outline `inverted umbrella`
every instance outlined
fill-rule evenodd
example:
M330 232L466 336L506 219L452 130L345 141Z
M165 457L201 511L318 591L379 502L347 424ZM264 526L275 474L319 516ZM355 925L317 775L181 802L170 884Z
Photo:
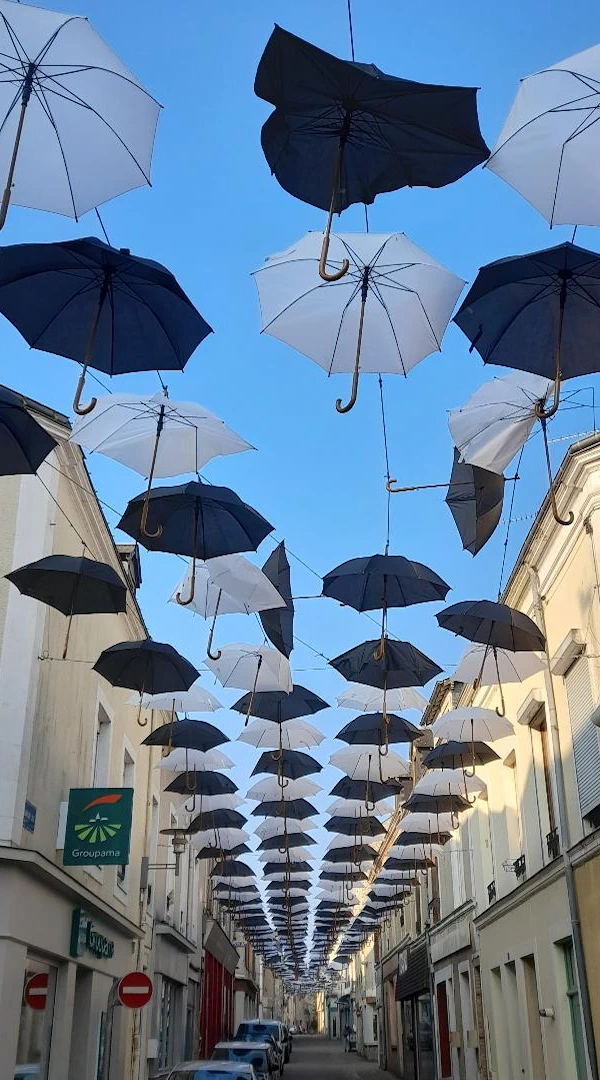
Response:
M451 512L462 542L463 549L475 555L483 548L495 531L500 521L502 513L505 481L504 476L460 460L460 452L455 448L452 471L445 500Z
M343 61L276 26L262 55L255 81L255 93L276 107L262 128L261 142L267 162L283 188L304 201L330 212L320 262L321 275L325 281L337 280L341 274L327 274L326 265L332 216L355 202L371 204L377 194L407 186L441 187L456 180L487 158L489 152L478 126L475 89L422 84L387 75L375 66Z
M339 731L335 737L353 746L358 745L381 745L382 725L384 720L383 713L375 712L361 715L352 720ZM411 742L423 736L423 730L416 727L403 718L392 713L388 713L386 717L387 721L387 740L389 744Z
M336 400L337 412L348 412L356 402L360 371L406 375L414 366L432 353L440 350L442 338L464 282L403 234L341 234L331 237L329 261L347 275L335 290L324 290L319 259L323 239L320 233L309 233L284 253L272 256L254 276L259 294L262 331L290 345L320 365L329 375L341 372L353 372L351 396L347 406Z
M294 607L291 588L290 567L285 548L284 542L281 542L267 559L262 569L265 575L273 585L284 602L284 606L278 605L271 609L259 610L259 616L264 632L274 646L289 659L294 643L293 631Z
M281 725L268 720L254 720L242 732L238 737L239 741L258 747L293 749L300 747L310 747L319 745L326 736L313 725L301 720L292 720Z
M137 690L140 695L140 703L145 692L151 694L187 691L199 676L198 671L170 645L146 639L135 641L126 641L118 643L104 650L92 668L105 678L114 686ZM138 714L138 723L142 726L146 726L147 720L142 722Z
M4 247L0 274L0 311L19 331L31 347L70 358L83 365L73 404L75 412L86 414L95 407L97 398L84 407L80 403L87 367L112 375L136 371L183 369L192 353L211 330L169 271L159 263L131 255L128 249L115 249L94 237L49 244L27 244Z
M157 746L165 746L169 748L184 747L204 752L230 741L228 737L213 725L203 721L187 719L187 718L162 725L144 739L142 745Z
M21 7L3 0L0 6L0 148L1 174L7 178L0 210L0 227L4 226L9 202L78 218L89 210L129 190L150 183L150 164L160 105L149 94L84 18L25 5Z
M0 476L35 474L40 465L57 445L56 441L34 418L26 408L25 399L20 395L7 388L0 387Z
M294 684L289 692L282 690L263 691L256 690L253 697L251 715L266 720L282 724L293 719L314 714L328 707L328 703L312 691L298 684ZM250 703L250 695L246 694L230 708L243 714L248 714L248 707Z
M454 319L486 362L532 372L554 381L554 399L549 409L541 399L536 406L536 415L541 422L554 516L559 523L570 524L573 518L563 521L558 514L552 483L546 426L546 421L558 410L561 380L597 371L600 345L600 255L565 242L557 247L497 261L481 268L473 285Z
M117 614L126 611L127 589L122 577L108 564L89 559L83 556L51 555L24 566L4 576L19 588L20 594L32 597L58 610L68 617L68 622L62 658L66 658L73 615L101 613Z
M385 690L375 687L355 684L351 686L336 698L338 707L360 710L366 712L376 711L381 712L386 704L389 709L393 711L407 709L413 709L420 712L424 711L427 705L427 699L414 688L397 688Z
M597 166L599 144L596 123L600 101L600 48L594 46L521 80L518 91L486 166L512 186L545 217L549 224L600 225L600 208L598 200L598 184L600 176Z
M293 687L289 661L277 650L263 646L244 644L234 644L223 648L218 659L207 659L206 664L223 686L251 690L246 713L246 723L252 713L254 694L260 691L282 691L289 694Z

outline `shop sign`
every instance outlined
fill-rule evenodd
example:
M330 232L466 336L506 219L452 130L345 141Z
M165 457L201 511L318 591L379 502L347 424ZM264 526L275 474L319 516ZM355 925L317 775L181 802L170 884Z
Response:
M114 954L114 942L95 929L91 918L80 906L73 910L71 931L70 956L75 957L82 956L86 951L91 953L100 959L111 959Z
M63 853L63 864L83 866L128 865L133 801L133 788L85 788L70 790Z

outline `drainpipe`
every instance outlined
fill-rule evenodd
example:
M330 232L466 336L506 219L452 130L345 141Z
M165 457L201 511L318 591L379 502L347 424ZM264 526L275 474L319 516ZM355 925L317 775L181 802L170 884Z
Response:
M556 784L559 825L575 963L575 971L585 1035L588 1078L592 1080L600 1080L589 992L581 932L581 926L570 851L570 839L566 795L557 712L543 600L539 587L539 578L536 568L526 564L533 596L534 612L545 639L545 655L544 678Z

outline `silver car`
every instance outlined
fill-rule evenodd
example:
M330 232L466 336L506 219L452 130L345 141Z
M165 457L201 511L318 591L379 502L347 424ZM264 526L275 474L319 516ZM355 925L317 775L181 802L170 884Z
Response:
M168 1080L257 1080L257 1075L251 1063L245 1062L218 1061L208 1060L199 1060L178 1064L168 1075Z
M271 1043L265 1042L232 1041L218 1043L213 1051L212 1058L213 1062L247 1063L253 1066L257 1080L281 1080L281 1072L278 1058Z

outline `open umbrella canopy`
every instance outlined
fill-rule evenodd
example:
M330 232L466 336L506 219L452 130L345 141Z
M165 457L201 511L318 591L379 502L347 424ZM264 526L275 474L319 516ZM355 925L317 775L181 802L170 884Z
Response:
M209 749L205 751L198 749L189 749L185 747L174 748L155 766L162 770L193 772L208 771L223 769L230 769L234 767L234 762L224 753L217 749Z
M497 474L496 489L502 503L501 475L514 457L527 442L537 420L536 405L545 405L555 386L549 378L519 370L501 378L494 378L481 385L462 406L448 412L448 427L456 450L455 459L478 468L473 477L489 489L489 495L479 497L485 507L489 506L488 513L492 510L494 487L488 473Z
M370 712L375 711L380 713L385 708L394 711L408 710L413 709L422 713L427 705L427 699L415 689L402 687L384 690L380 688L357 684L349 687L336 699L338 707Z
M36 473L40 465L57 445L56 441L34 418L27 410L24 398L8 388L0 387L0 475L31 475Z
M516 652L525 651L543 651L545 647L545 638L542 632L529 616L505 604L486 600L466 600L451 606L436 614L436 618L440 627L475 642Z
M423 730L416 727L401 717L388 712L385 718L381 712L374 712L361 715L352 720L339 731L335 737L351 745L382 745L383 741L382 736L384 725L387 721L387 741L389 744L411 742L422 736Z
M297 780L308 775L320 772L323 768L318 761L307 754L296 750L284 750L276 758L271 752L267 751L261 755L250 775L258 775L265 773L276 774L293 780Z
M189 689L199 676L198 671L170 645L146 639L135 641L124 641L105 649L92 668L105 678L111 685L137 690L141 694L147 693L152 694L185 691Z
M363 881L367 879L367 875L363 872L358 870L352 863L345 866L341 865L335 870L322 870L319 875L319 880L332 881L341 881L346 880Z
M172 592L171 601L177 601L177 597L190 599L185 605L188 610L205 618L209 618L227 614L256 612L268 607L276 608L285 605L283 600L261 570L240 554L230 554L194 563L192 559L183 578Z
M270 555L263 566L263 573L273 585L284 602L284 606L278 605L272 609L260 610L259 616L264 632L274 646L288 658L293 648L294 640L293 634L294 616L294 607L291 588L290 567L284 545L282 541Z
M303 798L296 798L283 803L283 810L282 808L282 801L280 796L277 800L264 800L251 811L252 816L265 817L285 817L291 819L301 820L316 815L318 812L314 806Z
M420 777L414 786L411 795L418 794L426 795L480 793L485 792L486 786L483 780L476 776L466 776L462 769L443 768L430 770Z
M200 850L195 851L195 858L199 860L214 860L216 854L222 853L226 853L234 857L244 854L250 853L250 850L244 842L235 842L228 840L227 836L220 832L220 843L217 845L208 843L208 846L204 846L207 839L204 834L199 838L195 836L192 839L192 845ZM214 841L215 837L214 833L207 838Z
M326 210L332 206L337 214L354 202L371 203L377 194L406 186L440 187L453 182L487 158L489 151L480 134L474 89L423 84L387 75L375 66L342 60L276 26L261 57L255 80L255 93L276 107L262 128L261 142L268 164L283 188L304 201ZM332 177L335 173L334 200L332 205Z
M485 686L494 685L500 681L504 683L521 683L543 670L544 664L540 657L532 652L513 652L505 649L491 648L485 645L473 644L464 654L454 674L455 681L464 683L475 682Z
M382 659L375 659L374 654L380 655L380 640L366 641L328 662L348 680L359 682L382 689L387 688L422 686L441 673L442 669L409 642L397 641L386 637L383 642Z
M327 850L323 858L323 864L330 864L348 863L357 865L363 862L372 861L376 858L376 850L367 845L348 845L343 847L334 847Z
M149 734L143 741L143 745L156 746L164 746L176 748L183 747L204 752L230 741L228 737L213 725L204 721L184 719L162 725Z
M297 832L264 838L260 843L257 850L268 854L269 859L275 858L275 851L279 854L283 854L291 849L302 849L303 853L303 858L307 857L308 853L304 853L304 849L308 846L314 846L316 842L313 837L305 833Z
M211 330L169 271L159 263L131 255L128 249L118 250L93 237L48 244L26 244L4 247L0 279L0 311L16 328L32 348L67 357L84 365L74 404L75 411L81 411L79 400L87 366L111 375L130 372L166 369L182 370L195 349Z
M202 794L201 801L198 805L198 809L201 809L203 813L207 814L219 810L236 810L244 805L245 800L237 794L231 794L227 793L223 794L210 795ZM183 802L186 802L187 797L191 796L193 802L194 796L194 792L186 792ZM183 809L188 809L185 805ZM187 812L194 812L194 808L193 810ZM193 803L193 806L197 805Z
M188 826L188 833L207 833L217 830L230 830L243 831L243 827L247 822L246 817L237 811L224 808L218 810L201 812L195 816ZM225 777L220 777L230 785L232 783ZM200 774L200 782L203 775L206 779L207 774ZM210 781L206 780L206 786L210 786ZM171 785L165 790L173 790ZM243 839L248 839L248 833ZM237 835L234 839L239 842ZM177 781L183 779L178 776ZM210 794L207 790L206 794Z
M273 836L296 832L305 832L317 829L316 824L308 819L300 820L292 818L267 818L255 828L255 834L258 838L263 839Z
M66 616L96 613L117 613L126 611L127 589L123 579L110 565L81 556L50 555L4 575L18 588L22 595L30 596L60 611Z
M313 725L305 721L299 720L291 720L282 725L269 720L254 720L242 731L237 740L259 748L264 747L272 749L294 749L300 747L309 747L318 746L326 736Z
M362 780L367 780L376 775L381 782L402 778L407 778L411 776L411 768L410 763L390 750L384 757L380 753L380 745L374 745L347 749L342 749L332 754L329 760L330 764L340 769L353 779Z
M329 794L348 800L364 801L368 791L368 802L375 802L397 794L402 790L398 784L384 783L372 780L367 781L352 778L345 776L336 783Z
M209 410L197 403L173 401L161 391L152 395L112 394L99 398L91 415L78 417L69 440L92 452L100 453L123 464L145 477L170 477L192 472L197 473L214 457L242 452L253 448Z
M293 851L279 849L275 846L270 837L269 842L265 848L260 845L258 851L261 853L257 856L260 861L265 863L276 864L281 867L289 862L295 861L306 861L310 858L310 854L301 846L295 846ZM308 838L311 843L311 838Z
M460 742L452 740L438 745L423 756L423 765L429 769L448 769L452 770L468 768L473 765L484 765L499 759L499 755L490 747L486 743L478 741L472 742Z
M338 798L326 808L328 814L353 817L361 814L362 810L355 799ZM376 801L374 806L371 812L378 814L390 814L394 808L393 798L387 797L388 798Z
M160 106L91 26L86 18L25 5L21 6L2 0L0 7L0 131L0 172L2 187L6 186L2 225L9 202L77 218L119 194L150 183L150 165Z
M501 519L504 493L504 476L461 460L459 450L455 449L452 471L445 501L451 512L462 542L464 549L475 555L483 548L495 531Z
M471 805L462 795L449 793L427 794L413 792L403 804L404 809L413 813L424 813L428 815L436 815L448 812L453 813L462 812L471 809Z
M171 710L173 712L213 712L223 708L222 703L211 693L202 687L199 683L195 683L187 691L167 692L155 694L143 694L141 702L142 708ZM140 701L138 696L127 699L127 704L139 707Z
M253 869L241 860L233 859L229 859L217 863L211 872L211 876L226 877L254 877L255 873Z
M223 686L250 690L249 709L252 704L252 695L262 690L290 692L293 688L289 661L275 649L263 646L242 643L224 646L218 659L207 658L206 664Z
M354 816L342 816L334 815L323 825L326 831L343 835L350 836L369 837L382 836L386 834L386 830L382 823L376 818L372 816L352 817Z
M293 859L291 856L285 863L267 862L262 866L262 872L265 877L272 877L279 878L289 874L292 878L297 875L301 875L311 872L311 864L305 860L297 859Z
M409 606L420 603L445 599L449 586L433 571L424 565L401 556L385 555L376 555L368 557L352 559L339 565L324 576L322 594L361 611Z
M205 795L232 794L238 790L237 785L228 777L216 772L208 770L190 770L190 772L178 775L164 790L186 795L191 794L198 796ZM236 814L236 819L241 818L246 819L235 811L223 810L205 815L199 815L207 818L208 827L213 823L208 818L224 815ZM223 824L227 823L224 819Z
M257 690L253 695L251 716L276 723L281 724L294 719L314 714L328 707L327 702L313 692L298 684L293 684L290 693L283 690L265 691ZM250 694L246 694L230 708L246 715L250 702Z
M598 152L600 148L596 124L598 106L600 102L600 47L594 46L521 80L516 97L486 165L515 189L551 224L600 225Z
M288 802L318 794L322 789L318 784L303 777L295 780L291 778L282 788L277 776L273 775L260 780L249 789L246 795L247 799L263 801L284 801Z
M437 718L431 726L431 731L436 738L449 740L464 741L469 739L486 742L490 742L515 734L512 724L503 716L498 715L495 710L469 706L448 711Z
M381 873L399 873L411 875L418 870L423 870L427 869L433 865L433 860L428 857L417 857L419 856L409 857L408 855L404 858L400 858L393 856L386 858L385 865L385 870ZM408 848L400 848L400 850L408 852ZM429 850L427 845L427 851Z
M259 513L243 501L231 489L196 481L191 481L186 484L154 488L135 497L129 503L117 527L151 550L190 556L203 560L234 553L255 550L273 528Z

